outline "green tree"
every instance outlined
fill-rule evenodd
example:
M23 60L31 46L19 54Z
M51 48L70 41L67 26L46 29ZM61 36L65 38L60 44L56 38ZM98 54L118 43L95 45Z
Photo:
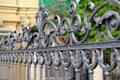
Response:
M70 3L75 0L42 0L44 1L40 0L39 1L39 5L41 5L43 3L46 9L47 8L48 9L51 15L61 15L59 16L64 17L65 15L64 14L68 13Z
M75 1L73 0L43 0L44 6L45 4L45 8L47 8L49 10L50 14L54 15L52 16L59 15L60 15L61 18L68 17L69 15L69 6L72 1ZM76 10L77 14L79 14L81 16L82 24L83 27L84 25L84 12L85 8L89 2L93 2L95 5L95 7L97 7L103 3L103 2L107 0L80 0L79 4L78 2L77 5L77 12ZM107 35L106 37L106 32L105 27L106 26L102 25L102 29L101 29L104 33L105 34L103 38L99 38L97 34L97 30L94 30L90 32L90 34L89 39L85 42L96 42L97 40L102 41L109 41L109 39ZM101 16L106 12L110 10L112 10L116 11L120 13L119 11L120 11L119 7L113 4L109 4L107 5L98 11L100 12L96 13L100 16ZM75 32L75 34L78 40L80 40L83 36L84 38L84 35L78 32ZM111 30L111 32L114 36L118 36L116 35L120 34L120 31L112 32ZM88 14L88 20L89 18L92 13L92 11L89 11ZM42 1L40 0L39 1L39 5L43 4L42 3ZM94 25L94 24L95 23L91 24Z
M86 5L90 2L93 2L95 4L95 8L102 4L104 1L107 1L105 0L82 0L78 3L82 6L77 7L80 9L77 9L77 13L81 16L82 23L82 27L84 25L84 21L83 16ZM104 41L109 41L109 39L106 32L105 27L106 26L102 25L102 31L104 32L104 36L102 38L98 37L97 33L97 29L94 30L90 32L90 34L89 39L85 42L89 42ZM97 14L100 16L101 16L106 12L111 10L115 11L119 13L120 13L119 10L120 12L120 9L117 5L113 4L109 4L107 5L101 9L99 10ZM111 32L113 36L118 36L116 35L120 34L119 28L117 31L111 31ZM85 36L81 34L82 33L76 32L75 34L78 40L79 40L81 36ZM88 14L88 20L89 18L92 13L92 11L89 11ZM94 26L94 23L93 24Z

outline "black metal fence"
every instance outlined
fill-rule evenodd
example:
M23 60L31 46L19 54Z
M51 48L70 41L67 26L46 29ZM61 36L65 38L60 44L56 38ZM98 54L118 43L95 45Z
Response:
M0 80L32 80L31 76L33 76L34 80L55 80L95 80L104 80L102 79L109 80L119 80L116 78L112 79L111 77L111 73L115 68L119 68L120 66L120 36L114 36L112 35L113 31L116 32L116 30L119 30L120 18L118 12L111 10L112 11L108 11L102 16L98 16L97 13L104 6L108 4L113 4L119 7L120 7L120 2L117 0L107 0L104 2L99 6L95 8L94 4L91 2L86 6L84 14L84 21L85 25L83 27L81 24L81 20L80 15L76 14L76 4L73 2L70 6L69 13L70 11L71 18L64 18L62 21L58 15L55 16L55 22L49 20L48 17L48 10L45 9L42 5L36 15L36 19L38 32L34 32L33 34L30 34L29 27L23 24L22 27L22 32L9 33L7 36L5 35L1 38L0 47ZM108 42L99 42L89 43L91 42L86 43L85 41L89 39L90 33L95 29L100 37L104 36L102 31L101 30L102 27L105 27L106 36L108 36L109 40ZM103 55L104 55L104 49L108 49L108 51L110 55L108 60L108 63L105 63ZM75 36L74 32L77 32L83 34L80 38L79 42ZM87 19L87 14L89 9L94 11L93 12L91 16L90 19ZM66 36L66 40L64 42L60 40L59 36ZM114 73L115 76L120 77L119 72L117 69L118 73ZM100 70L96 70L97 66L101 71L97 74L96 72ZM95 25L93 27L92 25L93 21ZM100 76L96 78L95 77L95 76ZM33 70L32 68L31 70L32 66L33 64ZM99 74L104 74L102 75Z

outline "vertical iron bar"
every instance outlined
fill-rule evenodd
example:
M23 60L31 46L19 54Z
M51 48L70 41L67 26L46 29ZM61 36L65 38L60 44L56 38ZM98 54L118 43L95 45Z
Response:
M4 60L3 69L3 80L5 79L5 62Z
M93 70L89 70L89 80L93 80Z
M64 69L65 71L65 80L68 80L68 68L65 67Z
M1 61L1 80L2 80L2 79L3 75L2 77L3 73L3 61Z
M4 68L3 76L3 80L6 78L6 73L5 75L6 71L6 65L5 64L6 64L4 60L4 67L3 70Z
M14 61L12 64L12 80L14 80Z
M17 80L17 71L18 73L17 68L17 63L15 63L15 73L14 71L16 78L15 76L15 80Z
M6 63L6 80L8 80L8 68L9 70L8 65L8 60Z
M8 60L8 80L10 80L10 71L11 65L10 67L10 62Z
M3 59L2 70L2 80L4 79L4 61Z
M79 69L75 69L76 74L74 75L76 75L75 78L77 80L81 80L80 75L80 70Z
M1 59L0 62L0 73L2 69L1 68L2 64L1 66ZM2 72L0 75L0 80L1 80L1 76Z
M31 80L31 64L28 64L28 80Z
M34 66L34 80L36 80L36 63Z
M55 74L56 72L55 76L55 80L59 80L59 74L58 69L59 71L58 67L55 67Z
M6 77L5 80L8 80L8 61L6 61L6 72L5 70L6 74L5 72Z
M26 80L26 64L24 62L24 80Z
M4 80L4 60L3 62L3 69L2 76L2 80Z
M7 69L8 71L7 66L7 61L5 61L5 78L4 79L6 80L7 78Z
M50 66L47 66L47 80L50 80Z
M4 80L6 79L6 62L5 60L4 69Z
M105 80L111 80L110 77L110 72L105 71Z
M40 66L40 80L44 80L41 78L43 77L42 72L43 66ZM44 74L44 76L45 76L45 75Z
M21 73L22 75L21 63L19 65L19 71L20 69L19 74L19 79L22 80L21 76L22 78Z
M0 66L1 70L0 73L1 71L0 80L2 80L2 61L1 59L1 66L0 64L1 68Z
M1 62L1 80L2 80L2 78L3 72L2 74L3 71L3 67L2 69L3 65L2 60Z

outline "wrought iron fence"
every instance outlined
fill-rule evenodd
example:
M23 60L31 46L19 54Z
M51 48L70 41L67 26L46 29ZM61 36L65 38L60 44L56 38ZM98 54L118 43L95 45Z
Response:
M38 32L34 32L33 34L30 34L29 27L23 24L22 27L22 32L9 33L7 36L5 35L1 38L0 47L0 80L31 80L31 77L34 73L34 80L38 80L37 77L39 77L39 80L46 80L44 79L51 80L53 79L58 80L97 80L101 77L101 80L103 80L103 76L105 77L105 80L111 80L111 73L116 67L120 67L120 36L113 36L111 31L117 32L115 30L119 30L120 18L118 12L112 10L107 12L101 16L97 16L97 12L104 6L108 4L113 4L119 7L120 7L120 2L117 0L106 0L106 1L96 8L95 7L93 3L91 2L86 6L84 14L84 21L85 25L81 27L81 19L80 15L76 14L76 4L73 2L70 6L69 13L70 11L71 18L64 18L62 21L58 15L55 16L55 22L48 19L48 10L45 9L43 5L40 8L36 15L36 19ZM102 25L105 25L105 30L107 34L105 34L109 37L110 41L106 42L102 42L86 43L84 42L89 39L90 34L93 30L97 31L99 36L103 37L103 32L101 31ZM111 51L107 51L112 55L109 56L110 58L109 64L104 63L104 59L103 57L104 53L104 49L107 49ZM98 78L94 78L97 66L98 67L99 67L101 71L102 75L97 74L97 76L101 76ZM78 41L76 38L74 32L77 32L76 31L83 34L80 39L82 39ZM87 19L87 14L89 9L94 11L93 12L91 16L90 19ZM67 38L64 42L60 40L59 36L64 36ZM34 65L33 72L31 72L31 65ZM95 26L92 26L92 22L94 22ZM39 69L36 68L39 66ZM39 72L39 76L38 74L37 72Z

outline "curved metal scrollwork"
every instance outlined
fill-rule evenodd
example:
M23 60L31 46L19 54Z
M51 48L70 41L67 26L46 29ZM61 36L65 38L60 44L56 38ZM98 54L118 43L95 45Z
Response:
M28 33L29 28L24 23L22 26L22 32L18 33L16 30L15 33L11 33L7 35L9 36L3 36L2 40L1 41L1 49L8 50L13 50L15 46L16 43L21 43L21 47L16 50L27 48L32 45L33 47L37 48L42 47L46 47L51 46L53 42L54 42L58 43L55 45L61 45L82 44L88 39L90 32L94 29L98 29L98 34L101 38L104 34L101 30L102 26L100 25L105 25L107 35L110 39L111 41L115 41L120 39L119 35L114 37L111 32L111 30L114 31L119 29L119 25L120 19L119 13L115 11L108 11L102 16L98 16L97 13L101 8L110 3L116 4L118 7L120 3L118 0L107 0L98 7L95 9L94 3L90 2L86 7L84 14L84 21L85 25L83 27L81 24L81 19L80 15L76 14L76 3L74 2L70 5L70 9L69 10L71 17L72 18L64 18L62 21L58 15L56 15L54 19L55 20L55 24L54 22L49 20L48 17L48 10L45 9L42 5L36 15L36 19L38 32L36 32L33 34L32 35ZM75 31L79 32L77 33L81 33L85 34L84 39L83 37L80 41L76 39L76 38L74 34ZM59 36L63 36L65 35L67 34L66 42L63 43L59 38ZM87 17L88 9L93 10L93 14L91 16L89 20ZM95 22L95 26L91 26L93 20ZM26 41L26 46L24 45L25 43ZM30 46L29 44L30 42Z
M14 33L10 33L7 35L3 35L0 42L0 69L1 73L5 74L4 70L8 69L8 74L6 74L6 76L1 75L0 78L2 80L7 79L5 80L10 80L10 70L12 73L12 80L16 79L17 80L17 67L18 63L20 68L20 75L18 76L22 76L22 66L24 63L24 80L29 79L27 80L30 80L31 76L31 66L33 63L34 67L34 80L36 80L36 76L37 66L38 64L40 67L40 80L45 80L42 73L45 66L47 71L46 74L47 79L50 80L51 70L54 66L55 70L55 80L61 80L63 79L59 79L59 71L62 69L59 67L63 66L63 70L65 74L64 80L69 80L69 76L68 76L70 72L69 69L72 69L75 74L76 75L72 76L71 80L80 80L81 78L81 74L82 74L80 69L83 67L88 70L88 75L90 79L91 80L93 80L93 73L96 67L98 66L103 70L105 77L106 80L110 80L110 75L111 71L115 69L117 65L118 66L120 67L120 35L114 36L113 37L112 32L114 32L120 29L120 17L118 12L112 10L105 12L101 17L97 14L100 10L101 9L108 4L112 4L116 5L120 8L120 2L117 0L107 0L104 2L99 6L95 8L95 7L94 3L90 2L86 7L84 13L84 25L82 25L82 21L80 15L76 13L76 4L74 1L70 6L69 10L70 16L70 18L67 18L61 19L59 15L55 16L53 21L49 20L48 16L49 12L45 9L43 5L39 8L39 10L36 15L36 20L38 32L37 31L32 34L30 34L30 30L28 26L24 24L22 24L22 32L15 31ZM102 38L105 34L105 32L110 41L106 42L92 43L85 43L89 38L90 34L93 30L97 30L98 36ZM106 52L109 52L110 62L109 64L104 62L104 58L103 57ZM78 41L75 35L75 31L81 34L83 34ZM93 11L89 18L87 17L88 11L88 10L92 10ZM65 42L61 41L60 36L64 37L65 35L66 39ZM106 31L102 31L103 26L105 30ZM104 52L105 48L108 51ZM92 56L87 57L88 54ZM92 25L93 23L94 21L94 25ZM15 77L14 79L14 75L16 75ZM27 77L28 74L28 78Z

